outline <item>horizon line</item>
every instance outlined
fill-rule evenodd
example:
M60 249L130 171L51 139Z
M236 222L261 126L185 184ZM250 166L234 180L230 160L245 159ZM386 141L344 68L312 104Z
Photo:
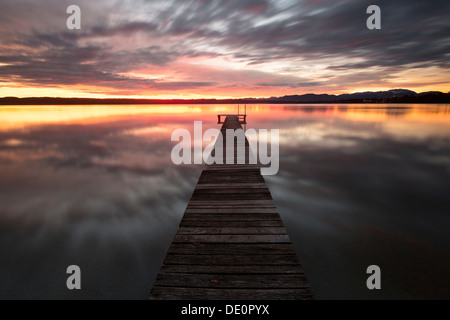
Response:
M109 100L119 100L142 101L204 101L209 100L216 101L261 100L279 99L281 98L298 96L299 97L311 95L312 96L323 96L327 95L331 97L351 96L352 95L368 93L384 93L398 90L409 91L418 95L427 93L442 94L450 94L450 91L447 92L430 90L429 91L417 92L410 89L399 88L393 89L371 91L358 91L350 93L331 94L329 93L312 93L312 92L300 94L290 94L281 96L261 97L241 97L219 98L214 97L204 98L148 98L144 97L140 98L136 97L125 97L127 96L119 97L77 97L73 96L69 97L57 96L32 96L28 97L8 96L0 97L1 100L8 99L50 99L79 100L96 100L100 101Z

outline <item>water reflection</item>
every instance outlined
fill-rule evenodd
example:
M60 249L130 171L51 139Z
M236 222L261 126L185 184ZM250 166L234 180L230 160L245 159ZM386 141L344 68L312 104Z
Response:
M171 132L178 128L192 128L194 120L204 120L204 129L216 126L216 114L234 112L235 106L138 106L0 107L0 248L2 255L0 266L0 298L117 298L144 299L149 291L201 171L201 167L178 167L170 164ZM445 280L450 266L450 240L448 236L450 200L446 196L450 179L450 114L447 105L336 105L288 106L256 105L247 107L251 128L281 128L281 155L280 174L267 179L317 298L423 298L450 297ZM365 287L365 269L372 264L379 264L383 271L383 291L370 293ZM83 291L67 292L65 269L72 264L78 264L83 272Z

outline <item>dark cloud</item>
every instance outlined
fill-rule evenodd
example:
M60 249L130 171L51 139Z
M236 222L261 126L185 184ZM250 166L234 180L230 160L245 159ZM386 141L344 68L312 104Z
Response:
M194 82L185 81L177 82L159 81L155 79L147 79L131 78L119 74L132 68L144 63L148 64L163 65L169 62L171 53L167 53L154 46L138 50L132 53L124 51L113 54L106 53L105 48L93 46L75 47L70 45L57 50L45 50L41 54L32 56L0 56L0 62L9 63L0 67L1 72L0 78L6 81L12 77L32 84L44 86L61 85L74 85L78 84L99 86L120 89L149 89L162 90L166 89L177 90L214 86L213 82ZM49 38L49 42L64 44L62 42Z

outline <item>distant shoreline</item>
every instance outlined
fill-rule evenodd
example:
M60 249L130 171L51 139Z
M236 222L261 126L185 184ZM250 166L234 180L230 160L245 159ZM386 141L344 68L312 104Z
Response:
M432 92L418 94L414 92L408 93L398 96L391 90L386 92L372 92L349 94L337 96L331 95L320 95L310 94L295 96L288 96L277 98L255 98L233 99L193 99L189 100L181 99L172 99L168 100L158 99L103 99L81 98L63 98L41 97L24 98L10 97L0 98L0 105L167 105L206 104L327 104L331 103L336 104L362 104L387 103L396 104L411 103L424 104L429 103L446 104L450 104L450 93Z

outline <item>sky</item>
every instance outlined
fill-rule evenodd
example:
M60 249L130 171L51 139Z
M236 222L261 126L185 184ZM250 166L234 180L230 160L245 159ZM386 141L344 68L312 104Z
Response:
M16 96L20 97L43 96L104 98L109 97L153 98L216 98L265 97L312 93L324 93L335 94L403 88L418 92L433 91L450 92L450 2L442 0L425 1L421 0L372 1L360 0L98 0L0 0L0 96ZM369 30L365 24L369 16L365 11L374 3L381 8L381 30ZM70 5L78 5L81 9L81 30L69 30L65 24L70 15L65 12Z

